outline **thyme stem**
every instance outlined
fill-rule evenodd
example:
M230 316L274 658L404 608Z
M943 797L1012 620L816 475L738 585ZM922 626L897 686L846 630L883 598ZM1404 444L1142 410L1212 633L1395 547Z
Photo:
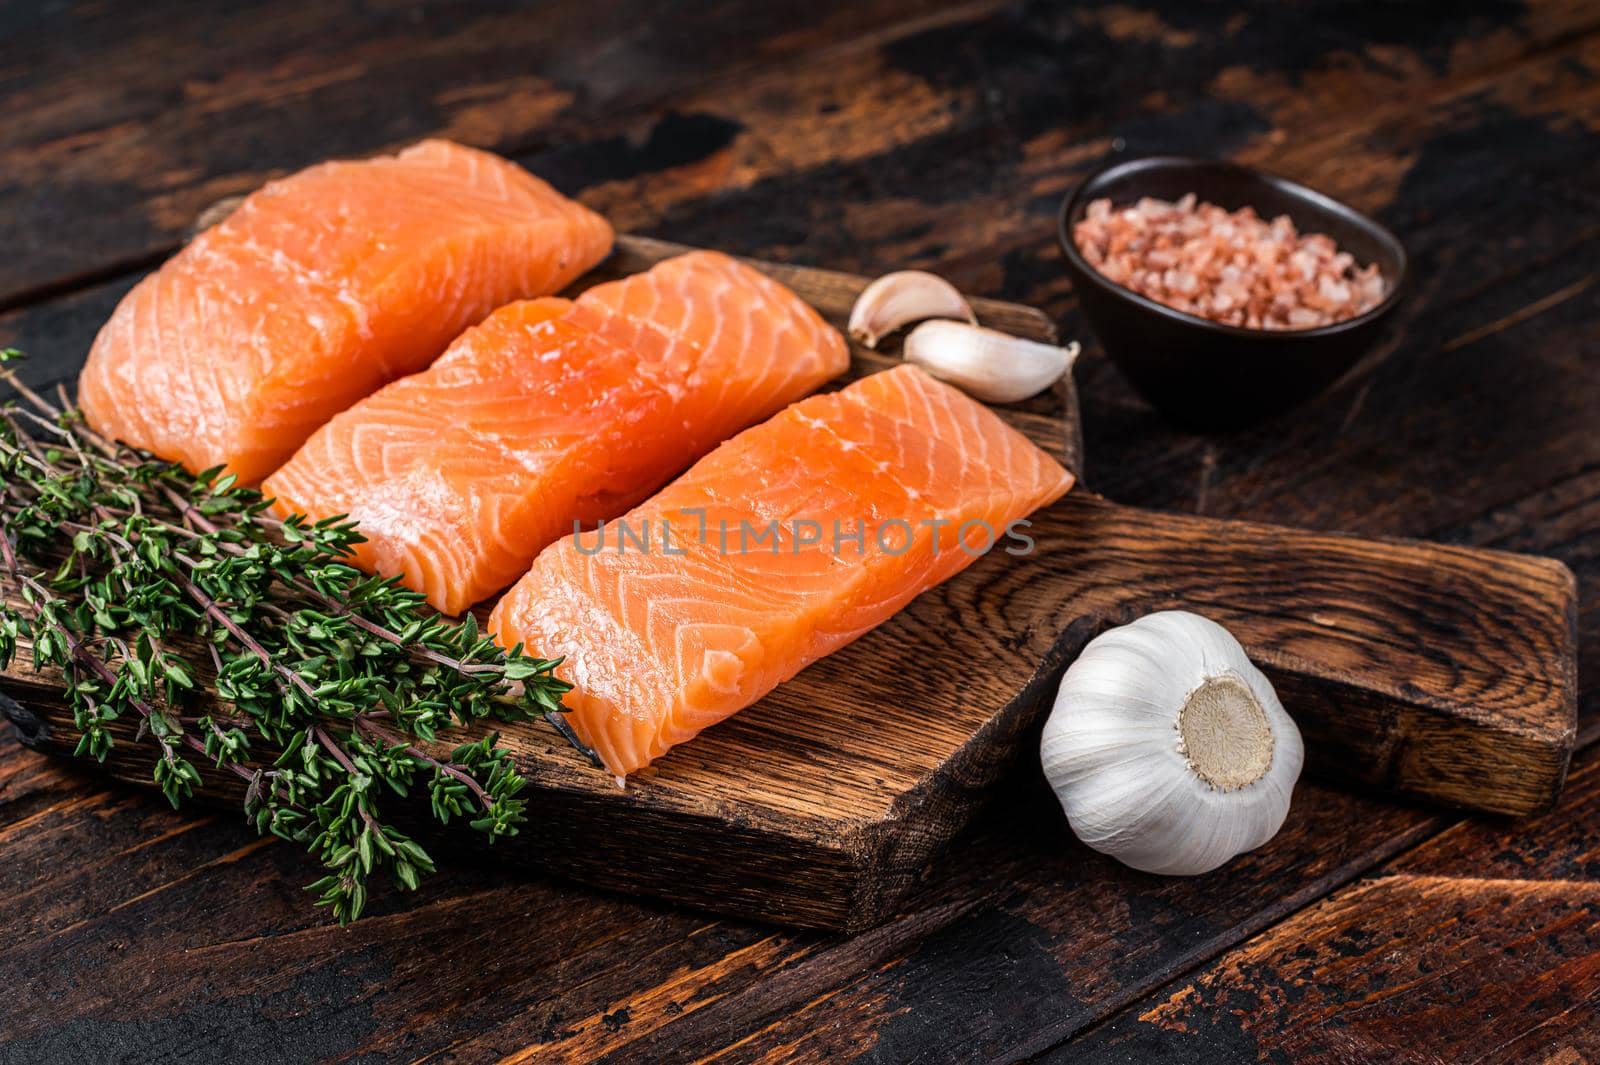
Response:
M567 686L552 673L557 663L501 650L470 619L453 624L427 609L420 596L391 581L370 577L348 564L360 532L342 518L315 522L266 514L268 502L216 469L195 475L98 436L65 401L57 407L0 365L0 377L22 400L0 404L0 580L9 591L0 607L0 669L26 645L36 668L58 667L80 737L78 753L104 760L114 743L110 726L126 713L155 744L154 781L175 806L203 783L195 761L208 761L246 783L245 810L258 829L303 844L325 869L310 887L343 923L362 913L370 874L386 869L401 887L412 888L435 866L425 850L384 818L378 796L426 785L434 818L444 824L459 816L492 839L515 833L527 814L523 781L493 731L446 754L435 745L439 731L451 725L544 718L588 754L556 711ZM257 741L280 753L267 765L252 755ZM4 349L0 364L20 357Z

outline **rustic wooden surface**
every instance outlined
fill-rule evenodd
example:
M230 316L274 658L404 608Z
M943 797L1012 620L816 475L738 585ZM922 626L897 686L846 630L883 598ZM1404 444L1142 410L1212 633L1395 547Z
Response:
M1060 672L1090 638L1114 624L1156 609L1195 609L1226 624L1270 675L1310 743L1310 771L1349 784L1491 812L1520 815L1547 810L1560 791L1575 737L1574 578L1555 560L1474 548L1358 538L1119 506L1081 489L1031 518L1036 551L1019 560L997 552L918 600L895 620L814 666L729 722L668 754L621 788L542 723L495 726L529 785L526 797L540 815L491 854L496 863L530 865L590 883L788 926L858 931L880 925L1035 738ZM60 669L34 671L24 653L0 678L1 708L33 750L69 756L79 744ZM1056 390L1000 414L1073 469L1082 467L1078 400L1069 378ZM815 268L758 262L842 329L867 278ZM578 286L640 272L688 248L669 242L623 235L609 261ZM1055 339L1050 320L1031 307L974 299L981 322L1035 340ZM120 779L149 786L150 753L123 720L105 770ZM207 771L197 794L236 811L245 791L234 775ZM876 372L898 360L897 338L872 351L852 342L851 377ZM437 745L443 753L483 732L453 730ZM258 744L256 757L270 762L280 751Z
M1249 4L1206 15L1192 5L890 2L668 5L595 0L542 5L539 16L393 3L0 7L0 270L0 337L43 354L35 379L64 375L136 272L171 250L200 206L323 155L372 151L436 131L515 154L633 231L866 273L909 264L941 270L968 289L1044 307L1070 336L1083 330L1049 235L1058 196L1111 151L1200 150L1262 163L1377 213L1410 248L1418 279L1395 351L1370 373L1259 430L1224 438L1191 437L1162 425L1091 345L1079 367L1090 487L1122 503L1381 536L1416 536L1558 556L1578 573L1579 741L1600 737L1594 670L1600 648L1600 284L1600 9L1585 1L1446 6ZM1581 752L1559 807L1536 823L1462 819L1311 782L1273 844L1205 879L1164 881L1120 869L1075 845L1033 780L1023 776L935 868L901 918L858 937L782 932L481 867L455 866L413 898L385 894L354 929L330 928L304 905L304 868L290 848L257 841L229 815L194 816L0 743L0 896L5 902L0 1060L460 1060L1017 1060L1595 1061L1600 771Z
M936 851L967 823L982 797L1038 723L1047 685L1085 640L1104 628L1089 617L1100 605L1043 576L1055 568L1049 554L1018 589L996 580L1010 557L999 551L918 604L918 609L804 674L736 720L633 775L624 789L542 722L494 725L529 785L524 797L538 813L526 829L485 855L498 864L533 865L600 885L791 926L855 930L882 923ZM1483 784L1473 787L1492 805L1546 806L1559 788L1571 742L1571 684L1549 685L1531 698L1519 689L1490 692L1470 683L1429 720L1459 733L1429 746ZM1489 643L1531 634L1535 657L1569 658L1567 587L1548 561L1484 553L1476 574L1452 570L1458 582L1488 581L1484 596L1512 604L1517 619ZM27 747L69 756L79 743L61 669L34 670L26 649L0 676L0 708ZM1078 407L1070 379L1054 390L1001 415L1070 468L1080 466ZM809 267L756 263L786 283L843 331L856 298L871 279ZM577 288L643 271L691 248L655 239L622 236L607 263L578 281ZM974 297L982 322L1045 343L1055 339L1054 325L1037 309ZM1379 664L1385 649L1353 634L1355 669L1328 654L1315 672L1350 676L1353 698L1388 684ZM122 780L150 786L149 760L132 722L118 722L106 771ZM236 776L206 767L198 795L237 813L245 792ZM1394 747L1402 725L1351 745L1349 769L1356 772ZM911 667L940 657L995 661L1000 667L965 680L955 671ZM852 344L852 378L898 363L898 354ZM1107 573L1085 566L1085 576L1105 586L1140 583L1107 542ZM440 756L488 731L455 729L434 744ZM1468 676L1449 660L1476 658L1475 649L1461 645L1441 658L1444 674ZM202 213L202 225L218 222L234 204L223 202ZM452 842L426 824L419 834L435 850ZM1329 596L1303 601L1302 614L1332 609ZM282 750L258 739L256 758L270 763ZM1299 558L1302 571L1322 563L1313 547ZM14 608L26 610L19 588L3 589ZM1084 539L1082 530L1052 531L1051 539ZM1397 698L1383 708L1399 720L1407 706ZM1292 644L1295 633L1276 626L1275 640ZM964 618L976 613L986 624L964 631ZM1505 745L1520 757L1482 756ZM1461 777L1429 776L1447 790ZM1458 594L1458 588L1429 587L1435 596ZM1038 644L1038 654L1015 654L1023 644ZM1419 615L1406 616L1407 625L1420 635ZM1404 580L1403 560L1389 575Z

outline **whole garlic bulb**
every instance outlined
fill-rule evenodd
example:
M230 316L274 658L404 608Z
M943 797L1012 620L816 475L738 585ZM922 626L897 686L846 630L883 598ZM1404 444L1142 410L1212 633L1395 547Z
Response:
M1222 626L1189 612L1164 610L1105 633L1090 642L1064 676L1041 743L1041 763L1076 835L1091 847L1142 871L1172 875L1205 873L1270 840L1283 824L1304 759L1302 738L1264 675L1251 663L1238 641Z

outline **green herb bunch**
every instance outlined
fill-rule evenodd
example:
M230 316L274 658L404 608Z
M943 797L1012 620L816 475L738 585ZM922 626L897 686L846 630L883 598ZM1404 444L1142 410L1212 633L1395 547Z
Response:
M29 646L35 668L59 667L81 739L76 753L104 760L113 745L112 723L137 720L137 737L153 741L153 780L175 807L202 782L197 763L208 763L246 782L245 812L258 829L305 846L327 871L309 887L343 924L362 913L370 875L383 869L408 890L435 866L425 849L382 817L379 800L427 789L433 817L443 824L464 818L491 840L516 833L526 816L523 783L494 732L445 754L432 750L436 734L450 725L547 717L560 727L559 700L569 686L551 674L557 663L498 648L471 620L452 624L427 608L421 595L352 567L347 561L360 535L348 521L273 517L261 495L213 469L197 475L97 437L66 400L52 404L0 369L20 398L0 407L0 620L0 669ZM0 363L21 357L6 349Z

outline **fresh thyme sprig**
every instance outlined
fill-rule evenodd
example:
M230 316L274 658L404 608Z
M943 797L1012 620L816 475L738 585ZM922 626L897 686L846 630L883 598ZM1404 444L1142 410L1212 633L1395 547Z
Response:
M0 405L0 580L9 593L0 604L0 669L26 644L36 667L58 666L67 678L66 698L81 737L75 753L104 760L113 745L110 724L127 717L155 744L154 781L175 807L202 782L196 762L208 762L246 782L245 811L258 829L304 845L326 869L309 888L345 924L364 909L369 875L384 869L409 890L435 865L424 848L383 818L378 799L426 787L435 820L465 819L491 839L514 834L527 815L522 780L493 732L440 758L428 748L443 727L483 720L520 721L543 716L562 728L558 705L568 686L552 674L555 662L503 651L470 618L455 624L428 610L419 594L354 569L346 560L360 536L351 522L273 517L262 497L214 469L199 475L98 438L66 400L53 405L0 366L0 375L23 399ZM282 753L268 763L251 756L257 739ZM6 348L0 364L21 358Z

